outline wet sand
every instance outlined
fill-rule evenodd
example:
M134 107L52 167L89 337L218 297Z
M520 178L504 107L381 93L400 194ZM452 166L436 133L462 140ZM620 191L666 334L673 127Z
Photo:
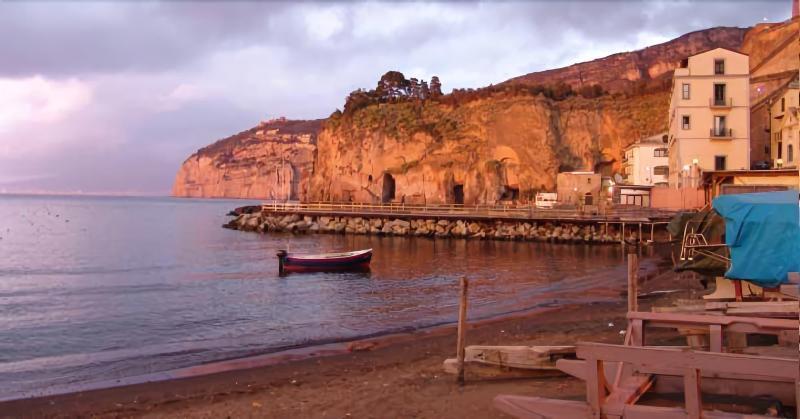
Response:
M437 329L359 342L353 352L346 351L343 346L293 360L274 358L270 365L165 381L0 403L0 417L55 417L240 418L253 417L276 418L339 418L350 417L373 418L400 417L436 418L500 418L506 417L492 407L492 397L504 393L582 400L585 385L579 380L565 377L487 381L468 376L465 386L456 385L454 376L443 374L442 361L455 355L455 327L443 327ZM473 325L467 330L467 344L518 345L559 345L587 341L622 343L620 331L625 328L625 297L621 295L618 302L564 307L543 312L528 313ZM641 309L648 310L651 304L664 305L670 299L686 297L689 288L697 292L697 281L687 281L668 271L648 281L640 289L644 293L657 289L681 289L685 291L641 301Z

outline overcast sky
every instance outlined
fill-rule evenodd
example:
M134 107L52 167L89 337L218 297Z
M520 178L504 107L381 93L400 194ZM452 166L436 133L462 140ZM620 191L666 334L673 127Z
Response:
M391 69L424 79L439 74L445 91L458 87L479 87L534 71L553 68L663 42L690 31L716 26L749 26L765 19L778 22L790 16L791 0L695 2L620 1L492 3L456 2L437 3L377 2L334 3L220 2L21 2L0 0L0 192L34 191L148 194L167 194L180 163L196 149L272 117L322 118L341 106L346 95L357 87L373 87L381 74Z

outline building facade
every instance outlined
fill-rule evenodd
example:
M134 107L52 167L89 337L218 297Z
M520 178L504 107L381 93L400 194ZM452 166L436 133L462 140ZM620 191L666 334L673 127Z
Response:
M661 133L659 134L645 138L627 147L624 151L622 167L622 172L624 183L630 185L655 186L665 186L668 184L669 170L667 133Z
M800 139L800 125L798 125L798 109L800 105L800 83L796 80L788 85L780 95L771 100L769 108L771 142L770 146L773 168L797 168L799 159L798 150Z
M701 172L720 170L742 170L750 168L750 141L749 56L722 48L716 48L690 57L684 60L674 73L672 94L670 104L668 149L669 173L669 185L675 187L695 186Z
M600 193L602 178L600 174L592 172L563 172L557 174L557 198L559 203L579 205L598 205L600 198Z

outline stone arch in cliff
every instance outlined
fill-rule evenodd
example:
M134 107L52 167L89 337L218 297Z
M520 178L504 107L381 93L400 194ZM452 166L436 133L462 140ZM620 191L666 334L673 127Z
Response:
M453 203L459 205L463 205L464 203L464 185L462 184L454 184L453 187L452 191L453 197Z
M299 200L300 184L300 171L296 166L289 164L291 177L289 187L289 200Z
M396 191L396 183L394 177L388 173L384 173L383 178L381 201L383 203L388 203L395 199Z

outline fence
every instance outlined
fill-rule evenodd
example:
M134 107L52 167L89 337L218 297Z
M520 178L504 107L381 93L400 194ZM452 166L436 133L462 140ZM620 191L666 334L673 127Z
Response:
M646 222L669 219L674 215L672 211L634 206L626 207L616 207L602 210L595 206L582 209L545 209L527 205L461 205L457 204L441 205L422 205L391 203L383 204L320 202L270 202L262 204L262 209L268 212L293 213L372 215L405 216L444 218L498 218L521 219L575 220L598 221L638 220Z

